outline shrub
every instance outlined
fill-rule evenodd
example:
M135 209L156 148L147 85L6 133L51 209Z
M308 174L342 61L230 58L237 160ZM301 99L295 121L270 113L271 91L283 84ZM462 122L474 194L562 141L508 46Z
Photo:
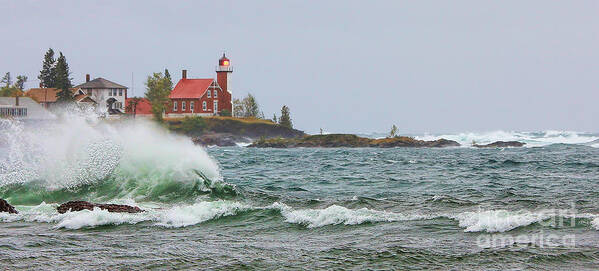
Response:
M227 110L228 109L223 109L219 114L220 116L231 117L232 115L231 111Z
M202 117L196 116L192 117L186 117L182 120L181 125L182 130L186 133L189 134L196 134L200 133L205 129L207 125L205 120Z

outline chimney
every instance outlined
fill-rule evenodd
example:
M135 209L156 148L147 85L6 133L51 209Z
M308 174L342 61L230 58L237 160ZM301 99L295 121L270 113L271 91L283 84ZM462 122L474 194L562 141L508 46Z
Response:
M19 96L18 93L15 97L15 106L17 106L18 108L19 104Z
M90 80L90 74L86 74L86 82L89 82Z
M182 70L182 79L187 79L187 70Z

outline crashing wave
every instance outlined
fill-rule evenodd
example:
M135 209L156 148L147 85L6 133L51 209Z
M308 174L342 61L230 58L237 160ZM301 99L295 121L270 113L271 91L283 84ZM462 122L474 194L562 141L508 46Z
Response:
M356 225L371 222L390 222L414 220L429 219L431 216L419 215L406 215L398 213L394 213L385 211L378 211L365 208L357 209L350 209L337 205L333 205L324 209L312 209L294 210L290 207L282 203L274 203L272 207L280 210L281 214L285 217L286 222L304 225L310 228L314 228L329 225L336 225L340 224L347 225Z
M234 194L234 189L222 182L218 164L201 147L197 146L188 138L172 134L148 121L138 120L122 121L110 124L77 112L64 114L56 121L33 125L11 120L0 120L0 149L5 149L5 154L0 161L0 196L16 204L38 204L42 201L65 201L73 198L105 201L117 198L133 198L139 200L149 200L166 201L191 198L200 193L210 193L214 191Z
M536 147L554 144L587 144L594 141L599 140L599 135L590 133L567 131L558 131L548 130L550 131L531 132L497 131L477 133L473 132L452 134L433 135L427 134L420 136L416 136L417 139L424 140L436 140L442 138L457 141L463 146L470 146L474 141L478 144L487 144L498 141L517 141L525 143L527 147Z
M543 221L552 217L553 215L548 212L530 213L532 212L511 212L504 210L488 210L490 211L474 212L466 212L451 216L449 217L459 221L459 226L465 228L464 232L505 232L520 227Z

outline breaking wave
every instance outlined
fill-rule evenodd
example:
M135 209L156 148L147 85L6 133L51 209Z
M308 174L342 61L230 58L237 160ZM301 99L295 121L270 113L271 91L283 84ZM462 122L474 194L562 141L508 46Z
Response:
M518 141L526 143L526 146L531 147L536 147L554 144L583 144L595 147L599 147L599 143L593 145L591 142L599 142L599 135L591 133L568 131L550 131L531 132L497 131L477 133L473 132L452 134L433 135L427 134L415 137L418 139L425 140L436 140L442 138L457 141L463 146L470 146L474 141L478 144L486 144L498 141Z
M286 222L304 225L310 228L323 227L321 226L342 224L345 225L354 225L372 222L390 222L414 220L429 219L431 216L419 215L407 215L383 211L378 211L365 208L357 209L350 209L337 205L333 205L324 209L314 209L294 210L290 207L281 203L275 203L272 207L279 209L284 217Z
M200 147L195 145L188 138L172 134L150 122L137 120L115 121L103 121L83 112L64 113L57 121L33 124L3 119L0 122L0 151L4 152L0 161L0 196L15 204L38 204L42 202L62 202L73 199L98 200L105 201L122 198L130 198L139 201L167 201L192 199L200 194L213 193L234 193L234 187L228 185L222 181L218 164Z

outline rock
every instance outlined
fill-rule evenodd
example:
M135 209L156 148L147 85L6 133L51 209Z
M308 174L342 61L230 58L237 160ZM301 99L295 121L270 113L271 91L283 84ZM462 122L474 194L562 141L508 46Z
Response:
M0 212L7 212L13 214L18 214L18 211L11 205L5 200L4 199L0 199Z
M252 140L246 137L241 136L237 136L230 133L208 133L201 135L192 137L192 141L196 144L206 146L236 146L236 142L243 143L251 143Z
M110 212L127 213L134 213L145 212L141 209L139 207L135 207L126 205L110 204L100 204L92 203L84 201L71 201L62 204L57 207L58 213L65 213L68 211L80 211L85 209L88 210L92 210L96 207Z
M526 144L521 142L515 141L497 141L492 143L484 145L473 144L472 146L474 147L481 148L495 148L514 147L521 147L525 145Z
M281 138L261 139L253 143L248 147L271 148L283 148L306 147L322 147L326 148L335 147L347 147L351 148L368 147L388 148L395 147L451 147L460 146L459 142L443 139L428 141L418 140L411 137L396 137L377 139L365 138L350 134L330 134L328 135L315 135L298 138Z

